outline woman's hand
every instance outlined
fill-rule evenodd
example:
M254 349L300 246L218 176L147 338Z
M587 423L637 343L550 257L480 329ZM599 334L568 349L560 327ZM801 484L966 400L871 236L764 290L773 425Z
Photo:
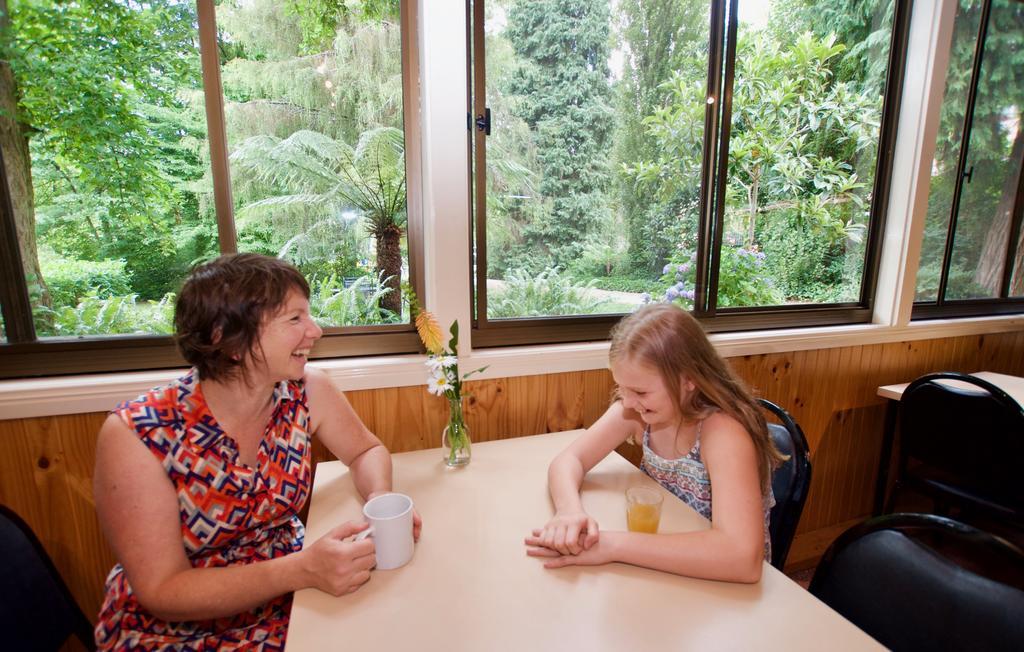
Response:
M594 542L590 547L577 553L567 554L562 553L544 544L542 536L544 530L533 530L533 536L525 538L528 556L547 558L544 564L545 568L558 568L571 565L600 565L615 561L613 553L617 532L606 532L599 540Z
M372 537L367 537L359 541L345 541L350 537L366 529L368 523L349 521L335 528L300 553L304 558L302 566L308 579L307 585L315 587L334 596L339 596L354 592L370 579L370 571L375 565L375 547Z
M527 537L527 545L538 545L564 555L576 555L591 548L599 541L599 529L596 521L583 510L567 513L558 513L540 530L534 530L534 538L538 544L528 543L532 539Z

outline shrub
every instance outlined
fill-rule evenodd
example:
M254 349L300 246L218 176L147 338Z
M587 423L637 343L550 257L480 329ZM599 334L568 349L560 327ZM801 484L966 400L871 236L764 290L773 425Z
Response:
M175 295L167 294L158 302L137 303L136 295L101 297L95 292L91 292L74 306L66 306L52 310L43 309L51 318L47 327L40 331L40 335L70 337L146 333L173 334L173 316Z
M572 277L562 276L556 266L540 272L535 278L523 269L509 271L506 275L504 288L488 291L488 317L492 319L519 317L530 317L593 314L602 312L608 302L593 296L589 291L594 287L593 281L581 286L574 284Z
M381 276L371 275L362 276L347 284L345 278L333 274L320 278L313 277L310 282L310 311L313 318L322 326L342 326L365 325L400 322L401 316L381 307L381 299L392 290L385 285L388 279Z
M723 244L719 269L717 307L779 305L784 298L764 272L766 255L755 248L734 247ZM696 268L696 253L681 252L663 267L662 281L669 286L664 290L663 300L677 303L688 310L693 308L695 294Z
M607 232L590 236L584 243L579 258L571 264L570 269L575 277L609 277L615 269L621 268L625 260L624 243L618 242L616 236Z
M840 294L838 288L843 285L843 269L845 256L841 244L833 244L812 226L781 216L773 220L763 220L764 224L759 230L759 239L764 251L768 256L765 262L765 274L772 279L785 296L805 301L825 301Z
M593 287L604 290L622 292L655 294L660 293L664 285L660 280L633 276L626 276L615 276L597 277L592 280ZM580 277L577 276L575 280L580 281Z
M54 309L76 306L81 299L91 294L100 299L118 295L127 295L131 293L131 279L123 260L86 261L62 257L49 248L42 247L39 251L39 261L41 270L49 291Z

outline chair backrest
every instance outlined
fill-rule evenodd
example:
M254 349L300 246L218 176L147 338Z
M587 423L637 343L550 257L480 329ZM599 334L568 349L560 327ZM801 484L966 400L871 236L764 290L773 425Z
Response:
M772 488L776 503L770 513L769 533L772 546L771 565L782 570L806 500L811 478L811 465L808 445L802 430L783 408L765 399L758 399L759 404L782 423L768 423L769 432L778 450L789 458L774 471L772 477Z
M70 635L76 635L87 650L95 650L92 626L71 595L45 550L26 523L12 511L0 504L0 631L4 649L30 651L51 651L60 649Z
M891 650L1024 650L1024 553L1018 547L982 531L944 517L920 514L894 514L871 519L846 531L827 550L814 575L809 591Z
M989 494L1016 511L1024 508L1024 485L1016 479L1024 456L1024 409L1003 390L980 378L955 372L944 372L925 375L912 382L903 393L900 404L900 476L904 475L909 460L920 462L936 470L949 472L949 478L975 494ZM968 384L970 388L954 387L939 381L953 380Z

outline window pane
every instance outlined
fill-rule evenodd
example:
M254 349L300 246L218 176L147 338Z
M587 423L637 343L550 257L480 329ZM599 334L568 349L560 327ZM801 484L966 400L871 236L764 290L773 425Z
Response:
M1021 36L1024 32L1024 3L1014 0L993 0L970 135L965 181L962 187L946 299L999 297L1003 278L1011 214L1017 197L1018 181L1024 156L1024 132L1020 126L1024 106L1024 68L1021 61ZM1019 294L1022 278L1014 280Z
M191 262L216 250L216 231L211 213L200 200L206 150L193 3L161 2L107 3L101 12L87 3L8 1L11 17L10 38L5 38L3 58L10 61L14 84L0 84L0 113L17 116L17 128L3 131L6 166L37 331L41 337L170 332L174 295Z
M217 10L223 65L222 72L238 249L285 257L299 267L311 282L313 316L324 326L403 322L399 283L408 278L400 16L398 1L371 3L341 3L339 12L321 15L315 7L291 9L276 0L225 2Z
M667 285L661 280L663 267L683 240L683 226L696 224L708 51L708 3L587 0L575 3L554 3L535 0L511 0L486 3L486 92L494 126L487 142L487 301L488 318L630 312L644 300L644 293L661 294Z
M951 49L932 171L927 215L916 284L916 301L937 301L956 178L963 133L963 128L981 12L981 0L958 3ZM950 278L951 287L961 286L964 279Z
M860 297L889 54L894 3L883 0L818 3L812 8L784 0L740 0L737 11L739 20L726 196L717 300L718 307L813 303L856 302Z

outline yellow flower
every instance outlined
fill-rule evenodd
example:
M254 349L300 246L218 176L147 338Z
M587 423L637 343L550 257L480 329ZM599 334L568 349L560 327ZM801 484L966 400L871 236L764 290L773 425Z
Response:
M415 325L420 338L429 353L436 354L441 354L443 351L443 336L439 325L432 313L422 309L416 316L415 321Z

